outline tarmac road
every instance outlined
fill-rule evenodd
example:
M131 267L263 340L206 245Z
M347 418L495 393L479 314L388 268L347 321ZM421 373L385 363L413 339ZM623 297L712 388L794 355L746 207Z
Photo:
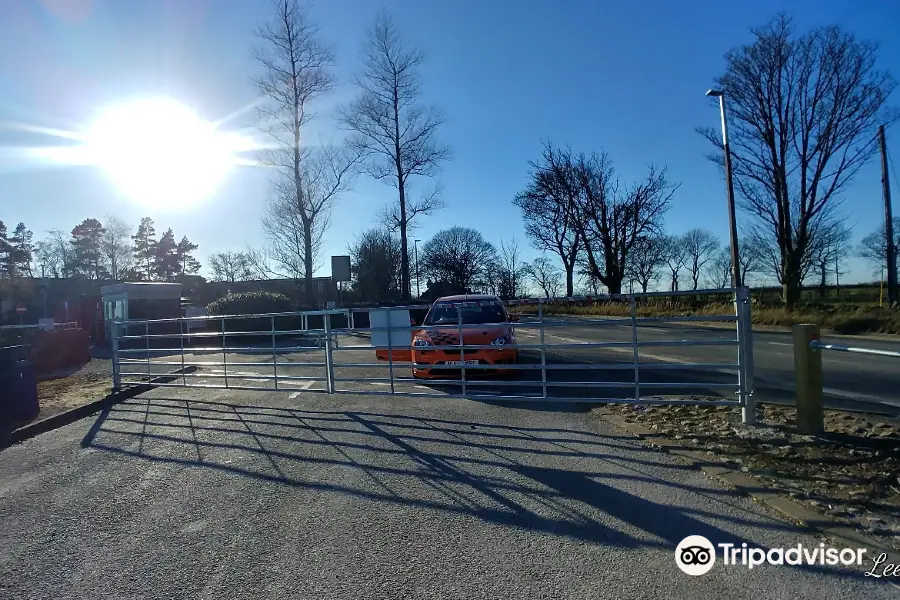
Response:
M534 410L452 398L428 399L326 394L159 388L88 418L0 451L0 599L261 598L398 599L433 598L700 599L800 599L895 598L898 591L881 580L861 576L867 565L842 571L829 567L764 566L754 569L717 562L708 574L692 578L676 568L673 549L686 535L704 535L713 542L766 547L818 546L819 541L676 460L619 433L592 414L550 405Z

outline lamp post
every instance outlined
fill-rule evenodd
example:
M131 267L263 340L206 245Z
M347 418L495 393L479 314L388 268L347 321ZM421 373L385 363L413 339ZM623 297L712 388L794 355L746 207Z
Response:
M417 286L417 299L421 297L420 288L420 279L418 258L417 245L420 241L419 239L414 239L415 259L415 263Z
M740 269L738 239L735 210L735 206L730 147L729 148L724 91L711 89L706 92L707 96L719 98L722 127L723 143L726 177L727 197L730 225L730 236L732 271L732 287L736 288L742 285Z

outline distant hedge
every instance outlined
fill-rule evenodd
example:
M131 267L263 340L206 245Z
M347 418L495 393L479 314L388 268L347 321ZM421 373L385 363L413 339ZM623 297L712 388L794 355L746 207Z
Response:
M209 315L234 315L275 313L290 312L296 310L288 297L282 294L261 291L235 294L229 294L211 303L206 307Z

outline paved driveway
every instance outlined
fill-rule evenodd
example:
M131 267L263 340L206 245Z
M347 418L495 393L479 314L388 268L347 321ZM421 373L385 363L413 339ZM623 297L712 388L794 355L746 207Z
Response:
M755 569L717 564L709 574L693 578L676 569L673 547L686 535L701 534L714 541L769 547L819 544L751 501L736 496L703 475L620 434L589 413L507 407L456 399L428 400L306 393L292 399L288 393L158 389L94 416L0 452L0 598L210 598L221 599L260 598L591 598L748 598L896 598L897 590L854 572L767 566Z

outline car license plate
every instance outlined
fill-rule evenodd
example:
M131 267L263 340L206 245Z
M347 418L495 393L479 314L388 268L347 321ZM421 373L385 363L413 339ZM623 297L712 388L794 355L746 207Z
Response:
M465 361L447 361L445 364L449 366L477 365L479 360L467 360Z

